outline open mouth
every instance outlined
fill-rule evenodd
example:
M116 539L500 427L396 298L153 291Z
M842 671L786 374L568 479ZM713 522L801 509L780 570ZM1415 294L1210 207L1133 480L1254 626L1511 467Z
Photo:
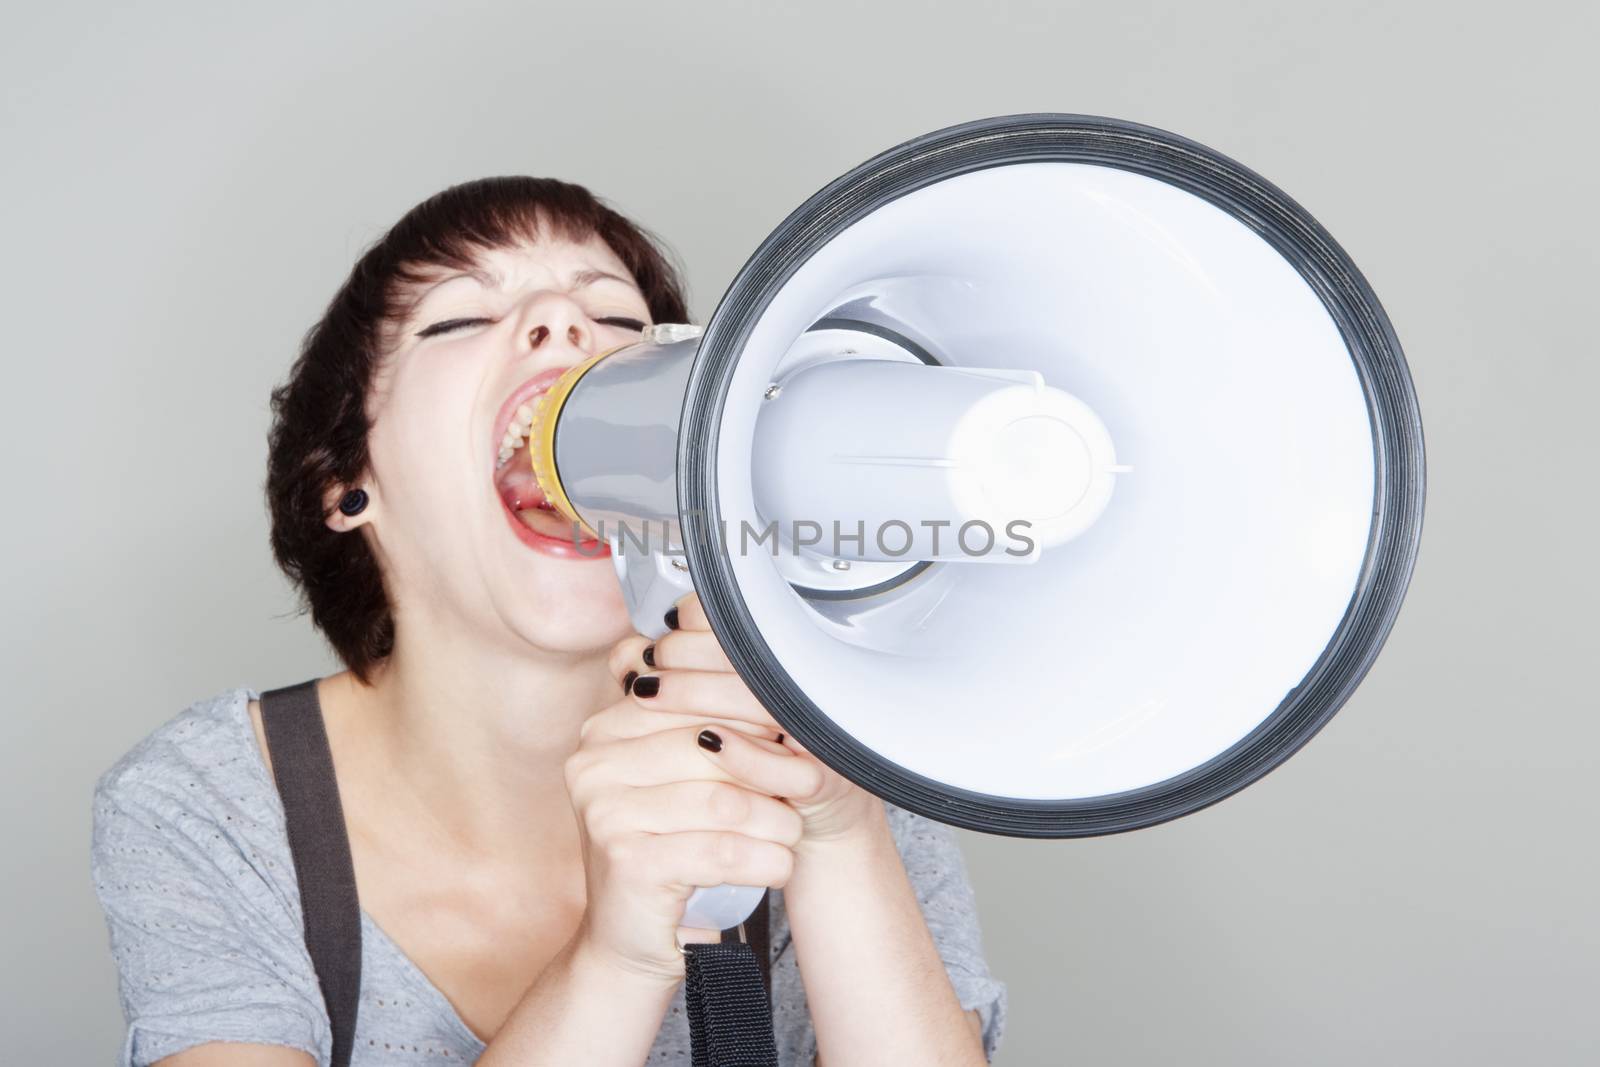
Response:
M563 374L563 369L552 369L543 372L517 388L503 405L496 423L496 463L493 475L494 488L515 533L526 545L558 554L580 555L588 558L608 554L606 546L575 529L573 523L547 500L533 471L528 448L528 439L538 399Z

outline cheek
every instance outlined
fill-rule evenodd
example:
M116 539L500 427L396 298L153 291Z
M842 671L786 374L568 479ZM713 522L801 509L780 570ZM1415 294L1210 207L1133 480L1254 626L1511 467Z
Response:
M462 375L414 374L396 376L375 415L369 443L373 470L384 495L386 507L401 514L415 506L436 507L449 502L457 502L491 484L488 472L474 482L470 419L473 401L472 385Z

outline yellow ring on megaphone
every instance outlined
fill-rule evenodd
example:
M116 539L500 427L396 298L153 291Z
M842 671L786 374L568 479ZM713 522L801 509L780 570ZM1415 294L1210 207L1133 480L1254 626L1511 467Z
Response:
M598 362L627 345L601 352L571 367L536 401L534 418L528 435L528 449L533 472L542 493L550 504L590 536L596 536L579 515L561 484L554 457L555 433L562 407L580 379Z

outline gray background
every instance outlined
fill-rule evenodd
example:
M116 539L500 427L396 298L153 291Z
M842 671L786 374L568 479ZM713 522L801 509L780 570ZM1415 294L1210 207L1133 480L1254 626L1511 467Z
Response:
M108 1063L121 1036L113 970L86 869L91 782L135 740L193 700L235 684L287 684L331 665L267 556L261 495L267 392L362 247L417 200L457 180L517 171L584 182L665 236L686 263L700 317L768 230L825 181L887 146L955 121L1028 109L1098 113L1147 122L1197 138L1259 170L1308 207L1350 251L1384 301L1405 344L1423 401L1431 463L1426 537L1411 596L1383 656L1356 697L1312 745L1269 778L1220 806L1155 830L1083 843L1031 843L964 835L994 968L1011 984L1012 1018L1003 1064L1594 1063L1600 923L1596 916L1594 618L1595 327L1595 17L1581 5L1179 3L965 3L862 0L844 4L438 5L26 5L0 41L5 315L3 613L4 959L0 988L8 1063Z

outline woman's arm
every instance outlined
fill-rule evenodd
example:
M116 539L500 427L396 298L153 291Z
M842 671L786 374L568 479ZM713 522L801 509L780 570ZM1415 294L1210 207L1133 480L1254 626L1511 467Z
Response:
M315 1067L315 1060L306 1052L281 1046L236 1043L210 1042L158 1061L153 1067Z
M636 1067L647 1058L678 984L607 961L579 936L557 955L531 987L477 1062L480 1067L564 1067L571 1064Z
M677 985L608 964L576 938L544 970L478 1060L479 1067L540 1067L580 1063L600 1067L614 1064L635 1067L647 1058ZM315 1061L304 1051L278 1046L212 1042L159 1061L156 1067L314 1067Z
M816 842L801 842L791 880L784 888L784 901L818 1044L818 1062L831 1067L911 1062L937 1067L986 1063L973 1013L963 1011L908 879L884 810L880 805L848 833Z

